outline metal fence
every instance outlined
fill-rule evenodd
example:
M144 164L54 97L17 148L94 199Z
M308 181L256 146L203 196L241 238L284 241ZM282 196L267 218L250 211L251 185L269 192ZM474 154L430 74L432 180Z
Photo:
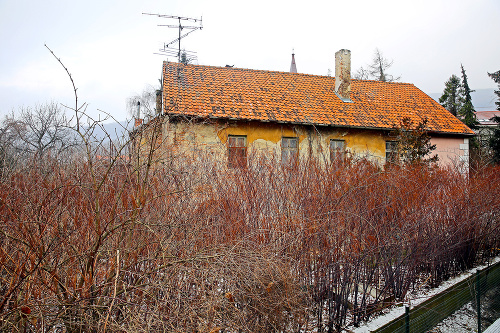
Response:
M475 323L476 327L473 328L475 332L482 332L498 318L500 317L500 263L495 264L486 268L467 279L449 288L428 300L411 309L406 308L405 314L374 331L377 333L416 333L433 332L433 328L439 323L466 304L471 302L475 313Z

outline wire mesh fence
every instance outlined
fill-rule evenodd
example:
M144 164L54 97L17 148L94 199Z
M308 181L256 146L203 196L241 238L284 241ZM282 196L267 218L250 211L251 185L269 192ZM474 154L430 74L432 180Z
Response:
M441 330L438 324L455 313L458 309L465 308L469 309L468 314L464 311L461 315L469 315L467 331L481 332L485 332L486 328L494 323L500 316L500 262L484 269L467 279L460 282L449 288L432 298L412 308L406 307L405 314L378 329L373 332L380 333L419 333L428 332L437 333L450 330Z

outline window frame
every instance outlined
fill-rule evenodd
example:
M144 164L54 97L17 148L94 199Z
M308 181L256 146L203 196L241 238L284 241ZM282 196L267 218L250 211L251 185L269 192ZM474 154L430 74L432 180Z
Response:
M340 161L344 161L346 156L346 145L345 140L339 139L330 139L329 149L330 153L330 162ZM341 143L341 147L332 147L332 143L336 143L335 146L337 146L337 143Z
M390 163L394 164L398 162L399 158L398 149L398 141L392 140L386 140L385 143L385 164Z
M282 137L281 142L281 163L284 165L293 166L298 163L299 149L299 137ZM291 146L290 145L291 142L294 142L295 144Z
M228 135L227 143L228 155L228 168L247 168L247 135ZM244 142L241 146L241 139Z

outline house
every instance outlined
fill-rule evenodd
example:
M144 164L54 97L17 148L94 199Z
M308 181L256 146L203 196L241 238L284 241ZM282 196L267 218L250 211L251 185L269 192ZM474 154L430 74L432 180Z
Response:
M478 123L477 127L475 131L479 140L484 147L487 147L489 140L493 135L495 129L499 124L492 119L495 117L500 117L500 111L477 111L475 112Z
M162 112L156 117L162 120L161 137L178 151L190 152L203 150L228 163L230 167L246 164L246 155L253 153L275 154L285 163L290 163L298 158L313 157L328 161L347 153L354 157L364 157L382 165L394 154L395 144L391 132L403 117L408 117L416 124L427 118L429 131L441 164L459 163L468 168L468 140L475 133L431 98L412 84L351 79L350 50L339 50L335 56L335 77L296 73L295 59L292 58L291 73L284 72L208 66L163 62Z

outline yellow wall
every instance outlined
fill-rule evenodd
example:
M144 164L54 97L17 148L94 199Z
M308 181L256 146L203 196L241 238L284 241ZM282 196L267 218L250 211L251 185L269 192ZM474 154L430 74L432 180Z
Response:
M287 124L256 122L223 122L219 121L207 122L170 122L166 121L163 130L163 137L167 139L169 144L176 146L179 152L188 153L203 150L223 160L227 158L227 139L229 135L246 135L249 153L268 153L275 154L279 157L281 153L281 138L286 137L299 137L299 154L301 158L312 156L321 158L326 161L330 159L329 145L331 139L345 140L346 148L351 156L367 158L378 163L383 163L385 158L385 141L387 137L380 131L353 129L341 129Z
M354 159L366 158L380 165L385 164L385 141L391 139L386 132L374 130L345 128L336 128L324 126L312 126L265 122L249 121L223 121L219 120L201 121L171 121L166 117L142 126L143 130L137 133L134 140L135 145L146 152L152 146L160 148L155 151L155 160L173 157L180 154L193 158L199 158L203 152L212 156L222 162L227 162L227 140L229 135L244 135L247 139L248 154L264 154L281 159L281 143L283 137L297 137L299 141L299 155L301 159L313 157L323 161L330 161L330 139L344 140L348 155ZM457 166L464 170L468 170L468 139L463 137L435 136L430 141L438 147L432 154L438 154L440 165L446 165ZM152 135L156 130L161 125L161 132L159 136Z

